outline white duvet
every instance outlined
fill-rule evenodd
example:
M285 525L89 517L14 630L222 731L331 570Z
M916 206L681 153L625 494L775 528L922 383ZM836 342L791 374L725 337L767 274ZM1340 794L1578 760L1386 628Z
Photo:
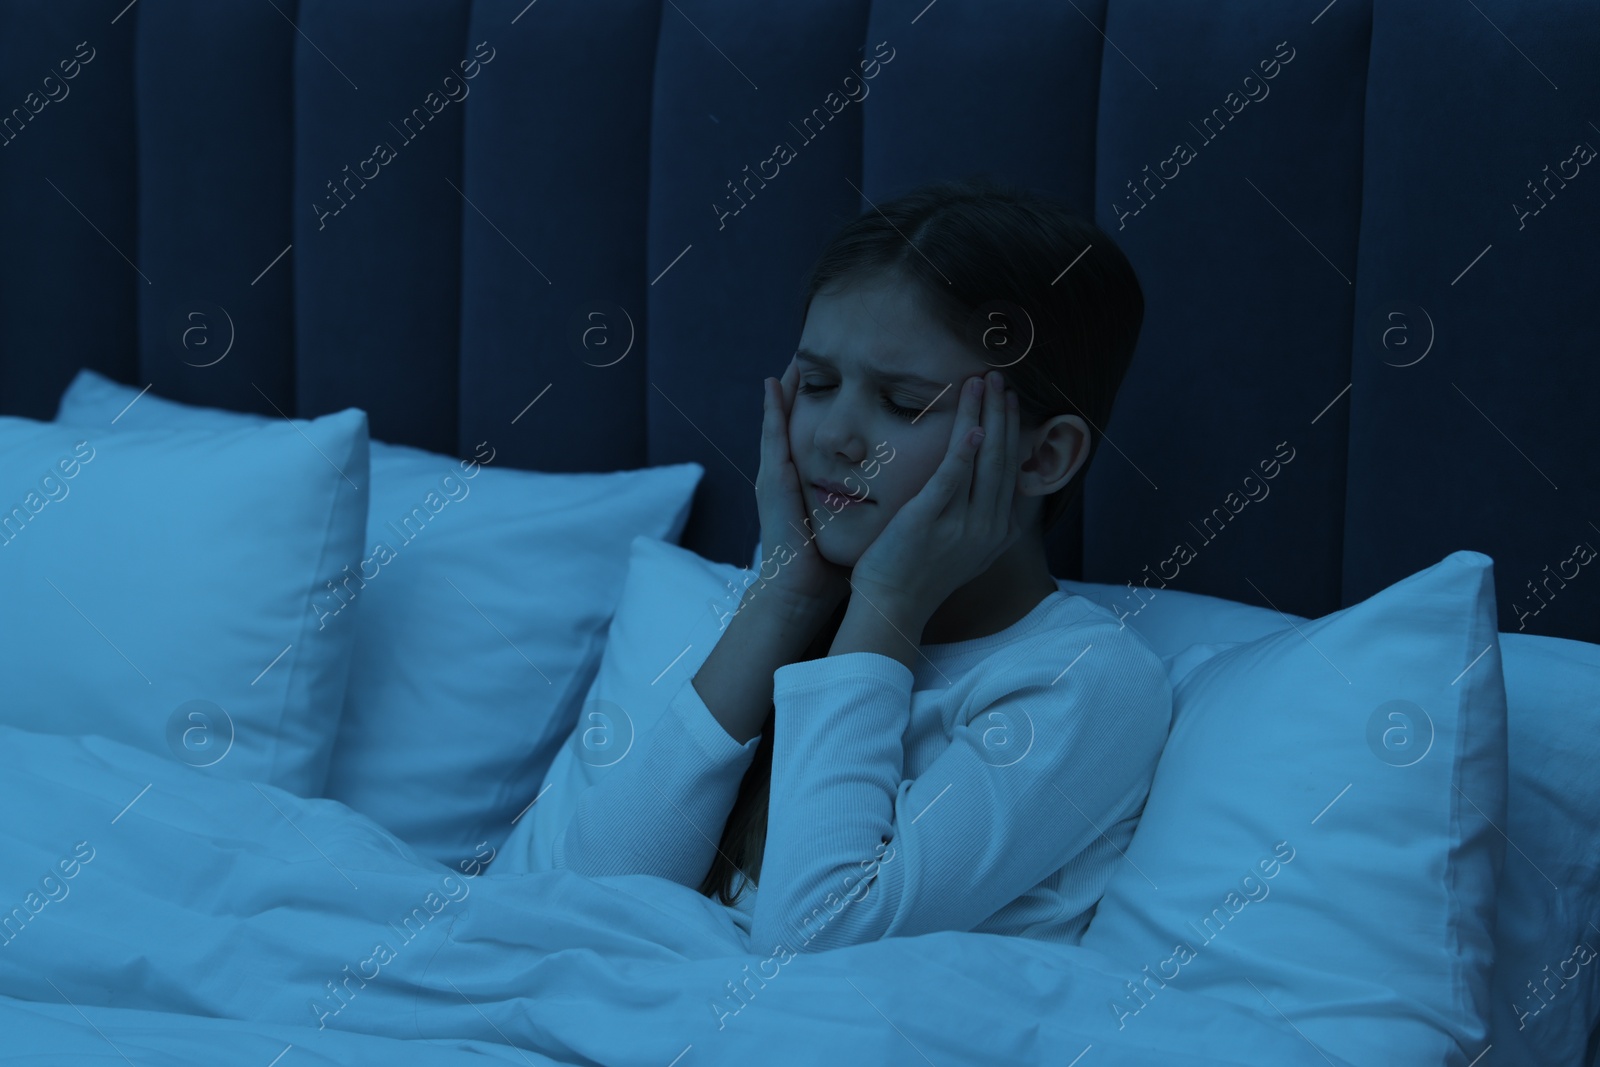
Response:
M1128 996L1125 975L1144 961L1112 961L1088 949L985 934L947 932L803 954L751 953L727 910L681 885L643 874L591 880L564 870L525 874L453 871L421 857L369 819L332 800L300 798L271 786L227 780L101 737L57 737L0 726L8 769L0 785L0 1004L0 1032L6 1063L245 1063L259 1065L509 1062L691 1067L696 1064L853 1064L1248 1065L1351 1067L1314 1049L1287 1021L1170 988L1132 1019L1114 1008Z

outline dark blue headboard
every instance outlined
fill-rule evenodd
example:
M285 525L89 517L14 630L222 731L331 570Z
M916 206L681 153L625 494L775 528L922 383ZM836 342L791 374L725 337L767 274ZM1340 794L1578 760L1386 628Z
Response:
M1596 340L1600 175L1588 157L1600 143L1600 25L1589 1L1255 0L1200 5L1166 0L749 4L732 0L475 0L0 0L0 412L46 419L80 365L183 401L304 417L360 405L376 438L462 455L486 438L516 467L592 472L695 460L707 469L684 540L708 558L746 564L759 534L753 500L762 376L781 372L798 336L803 274L834 229L862 209L928 180L985 172L1066 199L1118 241L1141 275L1148 307L1140 345L1085 492L1050 546L1058 577L1179 587L1312 616L1340 608L1463 547L1494 557L1502 628L1600 641L1600 482Z

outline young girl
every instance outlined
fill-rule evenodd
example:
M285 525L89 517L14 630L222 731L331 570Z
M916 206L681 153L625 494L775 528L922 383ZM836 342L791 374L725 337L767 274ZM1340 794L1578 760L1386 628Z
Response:
M983 179L928 185L865 213L833 238L808 279L798 351L779 379L766 378L758 498L765 561L702 667L677 693L638 754L584 793L554 849L554 863L590 875L648 873L674 880L732 906L754 952L814 950L941 930L994 932L1077 943L1137 824L1172 717L1171 691L1161 660L1108 610L1059 590L1046 562L1045 535L1078 494L1138 338L1144 300L1132 266L1103 232L1051 201Z

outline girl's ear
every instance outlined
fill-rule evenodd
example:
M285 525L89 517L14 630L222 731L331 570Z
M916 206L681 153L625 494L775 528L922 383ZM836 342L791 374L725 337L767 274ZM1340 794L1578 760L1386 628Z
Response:
M1023 433L1020 445L1026 456L1020 463L1017 480L1017 492L1029 495L1048 496L1067 484L1087 460L1090 450L1090 430L1083 417L1072 415L1059 415L1046 420L1041 427Z

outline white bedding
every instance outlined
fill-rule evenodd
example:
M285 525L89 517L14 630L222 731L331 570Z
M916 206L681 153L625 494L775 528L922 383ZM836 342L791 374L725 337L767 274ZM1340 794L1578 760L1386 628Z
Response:
M727 911L684 886L641 874L590 880L567 871L469 876L425 859L365 817L332 800L305 799L269 786L210 778L203 772L104 738L53 736L0 727L10 771L0 779L0 908L0 1031L15 1062L219 1062L282 1063L456 1063L484 1057L529 1064L874 1063L1112 1065L1349 1064L1315 1049L1284 1020L1169 987L1119 1029L1113 1008L1141 963L1114 961L1087 949L993 935L947 932L790 956L749 951Z

